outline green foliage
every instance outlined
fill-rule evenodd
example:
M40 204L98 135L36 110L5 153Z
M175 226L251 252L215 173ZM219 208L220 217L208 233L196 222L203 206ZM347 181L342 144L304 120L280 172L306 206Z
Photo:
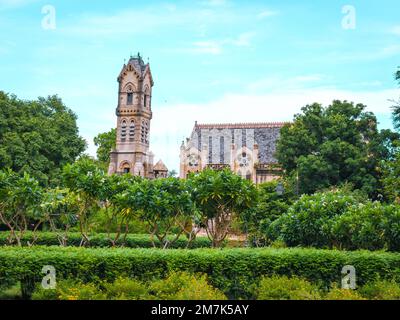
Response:
M115 246L122 246L128 248L152 248L153 246L152 240L148 234L128 234L125 238L121 237L115 242ZM206 237L198 237L189 243L185 236L170 244L170 248L174 249L181 248L207 248L211 247L211 241ZM35 235L36 238L35 245L40 246L55 246L60 245L58 234L53 232L37 232ZM115 234L107 234L96 233L89 235L90 242L89 243L90 247L99 247L104 248L111 247L110 237L115 239ZM65 237L65 242L60 244L67 246L73 246L77 247L80 246L82 238L80 232L69 232ZM9 232L0 232L0 246L9 245ZM33 238L32 232L28 231L21 237L21 242L23 245ZM153 239L157 247L161 246L157 239ZM169 234L168 239L171 243L174 236Z
M245 211L241 214L241 223L242 231L248 234L253 246L262 246L271 244L271 240L277 237L269 234L271 230L269 227L272 222L279 218L285 213L296 198L291 186L287 181L272 181L257 186L257 201L256 205ZM278 194L277 189L279 183L284 187L284 191L282 194Z
M117 278L114 282L86 283L85 284L79 281L64 280L57 282L57 289L49 290L45 290L38 285L32 296L32 300L225 300L226 298L223 293L209 285L206 275L199 274L195 275L184 272L173 272L164 279L158 279L151 281L140 281L136 279L121 277Z
M366 106L359 104L355 105L346 101L333 101L332 105L325 108L318 104L308 105L302 109L302 114L295 115L294 122L285 126L281 130L281 136L277 145L277 158L289 177L298 177L299 189L301 193L311 194L318 190L332 186L338 186L347 182L352 183L356 189L360 189L372 196L377 196L380 175L377 169L380 162L389 154L387 142L393 142L395 135L388 135L387 129L384 133L378 132L376 117L371 113L365 111Z
M156 281L150 284L149 291L155 299L168 300L225 300L226 298L223 293L209 285L206 275L195 275L184 272L173 272L165 279Z
M386 249L392 251L400 251L400 205L387 205L376 202L367 202L367 203L349 207L344 214L337 219L333 224L332 231L333 235L335 236L340 247L348 249L360 249L377 250Z
M44 214L36 204L41 202L43 195L43 191L36 179L32 178L26 173L21 177L10 170L5 171L0 171L0 222L4 224L9 229L10 233L8 240L9 243L17 242L18 245L22 245L21 238L28 229L33 226L34 232L44 220Z
M329 291L324 297L324 300L366 300L366 298L365 298L356 291L348 289L340 289L336 287L335 287Z
M260 282L257 292L257 299L260 300L320 300L319 288L308 281L297 277L293 277L289 278L286 276L274 276L270 277L263 277Z
M76 123L77 116L64 105L60 98L56 96L51 96L33 101L23 101L12 95L8 95L0 90L0 168L9 168L18 173L27 173L38 180L43 185L58 184L61 169L65 164L73 162L86 148L86 143L79 135Z
M289 246L297 246L330 247L335 246L335 235L332 231L333 224L338 217L342 215L349 207L358 205L361 199L354 194L339 190L329 191L330 192L318 193L311 195L304 195L288 209L286 213L272 223L270 227L271 229L270 233L281 239Z
M110 154L111 150L115 148L116 144L116 129L114 128L108 132L102 133L98 135L94 138L94 144L98 147L96 152L97 154L97 158L102 164L104 168L107 168L109 164L110 160Z
M367 298L373 300L400 300L400 284L394 281L382 280L383 281L378 280L373 282L368 283L359 290L362 295Z
M95 284L91 283L83 283L78 281L72 280L64 280L57 283L56 289L43 289L39 284L36 288L32 295L32 300L106 300L106 295L102 292L101 292Z
M0 284L9 281L17 282L30 280L37 284L41 282L43 275L41 271L44 265L53 265L57 273L57 282L66 279L74 279L83 283L92 282L97 283L100 279L111 283L121 276L126 276L143 281L155 278L164 278L172 271L186 271L190 273L207 273L210 284L224 293L229 299L240 298L254 298L254 289L262 276L285 275L289 277L297 276L329 288L332 282L340 283L342 276L341 271L344 265L353 265L357 271L357 285L362 286L366 283L378 279L386 279L400 281L400 255L392 253L359 251L354 252L308 249L225 249L221 250L209 249L185 250L131 249L122 249L118 248L106 249L51 247L34 247L30 248L10 247L4 247L0 252Z
M386 197L389 201L394 202L400 203L400 149L395 156L391 161L387 161L383 163L382 168L383 176L382 180L383 186L383 190Z
M209 236L212 239L214 248L220 246L226 237L233 217L238 215L255 205L257 195L255 186L252 182L243 179L239 176L226 169L222 171L216 171L207 169L198 174L190 176L189 182L192 187L192 192L195 203L202 214L201 220L206 229Z

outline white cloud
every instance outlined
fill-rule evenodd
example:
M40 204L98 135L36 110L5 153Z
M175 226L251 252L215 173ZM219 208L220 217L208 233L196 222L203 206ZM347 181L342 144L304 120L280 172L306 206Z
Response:
M390 34L391 32L392 34L400 36L400 25L396 26L395 26L390 30Z
M278 15L280 13L277 11L269 10L265 10L261 12L257 15L257 18L261 20L266 18L269 17Z
M217 55L221 54L222 50L221 46L218 42L214 41L199 41L193 43L193 48L187 50L193 53L202 54L210 54Z
M239 47L246 46L250 46L251 44L251 40L255 37L256 33L254 32L248 32L240 34L236 39L231 40L229 39L228 39L222 42L225 43L229 43Z

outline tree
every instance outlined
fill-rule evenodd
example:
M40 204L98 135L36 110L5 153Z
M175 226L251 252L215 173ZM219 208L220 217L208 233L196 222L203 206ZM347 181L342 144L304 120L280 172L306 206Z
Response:
M27 173L39 180L41 185L56 185L59 181L60 171L65 164L74 162L77 157L86 149L86 142L79 135L76 123L77 117L71 110L67 108L58 96L51 96L33 101L23 101L12 95L8 95L0 90L0 167L9 168L18 173Z
M139 218L147 224L151 235L151 240L155 248L157 245L154 239L157 238L160 247L165 249L169 247L178 240L183 233L187 232L188 224L191 224L196 218L197 211L192 200L187 181L174 178L164 178L166 179L148 180L144 180L139 183L133 185L120 197L120 201L125 202L125 206L137 212ZM172 239L168 237L174 232L176 233Z
M33 236L45 219L38 207L43 195L43 191L36 180L25 173L22 177L8 169L7 171L0 171L0 221L10 229L9 243L16 241L18 246L22 246L21 240L26 232L30 229L33 230ZM27 245L32 246L36 238L34 236L32 241L28 241Z
M94 140L94 144L98 147L96 152L97 154L97 159L107 168L110 161L110 154L111 150L115 148L116 144L116 129L114 128L108 132L102 133L95 137Z
M212 242L213 247L219 247L225 239L228 233L232 219L236 216L240 215L255 204L257 195L255 185L248 180L243 179L229 170L217 171L207 169L196 175L191 175L189 179L193 193L194 200L202 215L201 217L203 225L206 227L207 234Z
M105 216L107 225L107 234L112 246L116 246L117 243L123 231L124 231L124 243L129 230L129 221L136 215L137 210L127 204L124 194L129 188L140 183L142 178L138 177L135 177L129 174L124 175L119 175L105 176L100 192L100 199L102 203L102 210L100 213ZM112 228L116 230L114 237L110 234Z
M325 108L316 103L302 108L302 113L295 115L294 122L283 127L280 138L277 144L277 157L287 176L297 180L300 192L310 194L318 190L332 186L339 186L348 182L354 185L355 189L361 189L372 197L376 197L380 186L379 182L380 176L379 163L390 156L393 143L399 136L388 130L379 132L377 128L377 118L371 113L365 111L366 106L361 104L355 104L344 101L334 101L331 105Z
M273 238L268 233L270 224L283 215L297 198L294 188L289 181L271 181L257 186L257 201L256 205L243 212L241 219L242 230L247 234L255 246L264 246L270 244ZM281 192L278 191L279 187L282 188Z
M99 201L101 194L101 189L105 181L105 173L97 166L95 162L87 158L82 158L73 164L69 164L64 167L62 174L65 186L72 192L75 193L77 202L79 207L77 215L79 226L82 237L81 246L88 245L90 241L88 234L90 230L89 225L89 220L91 213L95 212L99 207Z

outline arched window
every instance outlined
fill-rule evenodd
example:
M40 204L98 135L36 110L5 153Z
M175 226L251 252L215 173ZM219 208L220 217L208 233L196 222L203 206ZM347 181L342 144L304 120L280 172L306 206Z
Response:
M148 135L149 133L148 122L143 120L142 122L141 131L141 142L147 144L148 142Z
M131 120L130 125L129 132L129 136L131 140L133 140L135 136L135 124L134 120Z
M124 140L125 140L127 134L126 130L127 132L127 125L126 120L123 120L121 124L121 139Z
M133 103L133 86L130 84L128 84L126 88L127 96L127 105L132 105Z

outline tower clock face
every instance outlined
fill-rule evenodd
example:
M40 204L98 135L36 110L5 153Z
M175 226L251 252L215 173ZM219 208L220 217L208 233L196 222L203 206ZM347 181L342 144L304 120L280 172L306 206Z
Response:
M240 167L248 167L250 164L250 157L247 153L243 153L238 156L238 162Z

